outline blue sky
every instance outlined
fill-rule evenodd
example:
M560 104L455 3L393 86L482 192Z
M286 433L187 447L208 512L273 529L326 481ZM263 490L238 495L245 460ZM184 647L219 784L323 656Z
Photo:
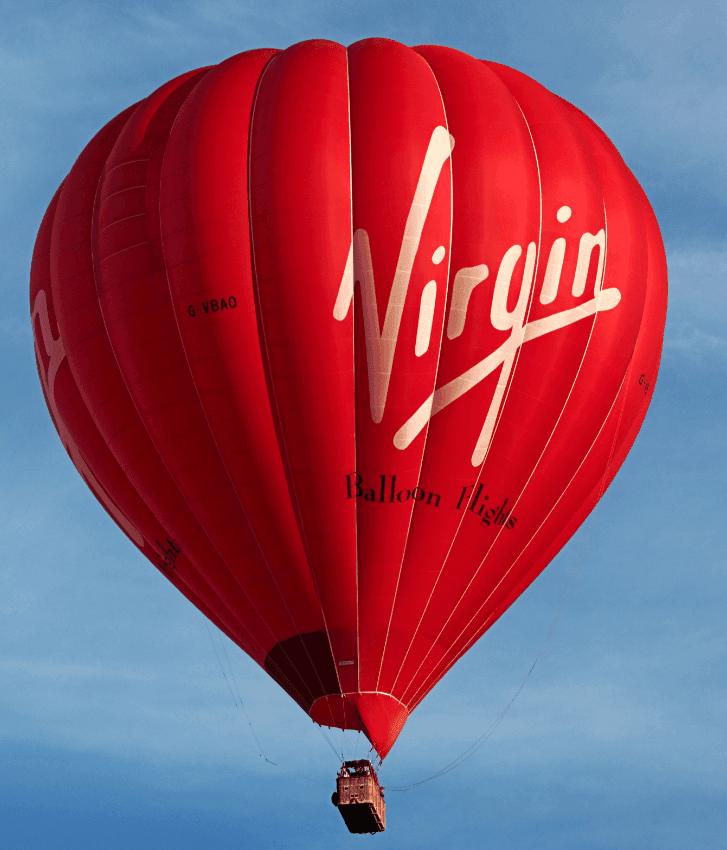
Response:
M425 847L604 850L723 849L727 825L727 684L725 487L727 415L727 8L723 2L515 2L489 5L461 2L183 2L115 3L3 1L0 39L1 410L0 513L0 817L4 847L23 848L324 848L368 840L402 850ZM315 726L268 677L216 631L211 642L203 619L139 554L108 519L73 469L47 416L35 370L27 302L28 273L35 233L52 194L88 140L103 123L174 75L245 50L322 37L348 44L368 36L386 36L409 44L440 43L519 68L587 112L610 136L648 193L663 230L670 270L670 304L661 374L647 420L629 458L592 519L531 588L417 709L385 765L381 780L390 788L418 781L443 767L486 731L515 694L535 659L573 576L577 579L546 649L515 703L481 750L449 775L408 791L387 793L389 829L377 838L351 838L330 802L337 759ZM222 676L216 653L227 656L267 764ZM351 734L336 746L361 754L364 744Z

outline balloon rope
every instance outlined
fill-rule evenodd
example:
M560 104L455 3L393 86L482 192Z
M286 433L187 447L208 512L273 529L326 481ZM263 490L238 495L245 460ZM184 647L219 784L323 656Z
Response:
M325 733L322 726L316 723L316 725L324 739L333 752L337 760L341 757L341 761L345 760L342 753L339 753L332 741L330 737Z
M230 662L223 639L222 646L225 657L237 694L237 700L229 681L221 658L209 627L206 617L204 620L207 631L224 678L236 707L241 707L247 720L248 725L258 749L261 758L267 763L277 766L277 764L268 759L264 753L258 737L254 729L247 711L234 675L234 671Z

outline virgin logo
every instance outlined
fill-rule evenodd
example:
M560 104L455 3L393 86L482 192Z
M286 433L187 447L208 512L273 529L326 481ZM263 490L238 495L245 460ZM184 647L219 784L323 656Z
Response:
M593 297L584 303L540 319L527 321L536 264L537 246L533 241L527 246L517 302L512 312L506 308L515 270L523 254L523 246L516 244L509 248L501 259L494 286L490 317L493 329L510 332L506 341L455 379L436 389L395 433L394 444L400 450L406 449L426 425L431 417L464 395L486 377L499 369L499 379L471 459L472 466L479 466L485 459L519 349L526 342L556 331L597 313L615 308L622 297L617 288L602 289L606 250L605 229L595 234L584 233L580 239L576 269L572 285L572 296L583 296L593 249L599 249ZM379 423L384 413L399 331L414 262L439 175L454 146L454 140L443 126L438 126L432 133L406 223L397 265L382 328L379 323L374 273L368 233L363 228L355 231L333 312L335 320L343 321L347 316L356 283L360 285L366 344L371 414L374 422ZM464 331L469 300L473 290L489 276L488 266L482 265L460 269L454 276L452 297L447 324L447 339L454 339ZM435 281L431 281L423 288L414 354L419 356L427 350L432 327L437 290ZM550 304L557 295L565 250L565 239L559 238L551 247L539 301L543 304ZM565 206L558 209L557 218L562 223L570 219L571 209ZM432 258L435 263L441 262L445 252L441 246Z

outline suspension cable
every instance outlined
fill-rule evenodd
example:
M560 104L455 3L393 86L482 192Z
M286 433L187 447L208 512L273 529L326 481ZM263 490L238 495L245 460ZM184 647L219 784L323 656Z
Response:
M259 751L259 755L267 763L277 766L277 764L268 759L264 753L258 737L254 729L247 711L234 675L234 671L230 662L223 639L222 644L223 650L235 689L237 693L237 699L226 673L222 660L215 643L206 617L204 617L205 625L222 673L236 707L241 707L247 721L250 731Z
M335 746L330 737L325 732L322 726L314 722L324 739L333 752L337 760L340 758L342 762L344 760L343 753L338 751Z

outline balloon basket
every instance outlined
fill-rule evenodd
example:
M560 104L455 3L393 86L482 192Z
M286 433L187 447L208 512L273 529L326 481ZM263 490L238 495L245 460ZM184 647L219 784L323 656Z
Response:
M384 788L380 786L376 772L370 761L366 760L344 761L337 777L337 789L332 796L332 802L338 808L349 831L358 834L383 832L385 828L385 813Z

